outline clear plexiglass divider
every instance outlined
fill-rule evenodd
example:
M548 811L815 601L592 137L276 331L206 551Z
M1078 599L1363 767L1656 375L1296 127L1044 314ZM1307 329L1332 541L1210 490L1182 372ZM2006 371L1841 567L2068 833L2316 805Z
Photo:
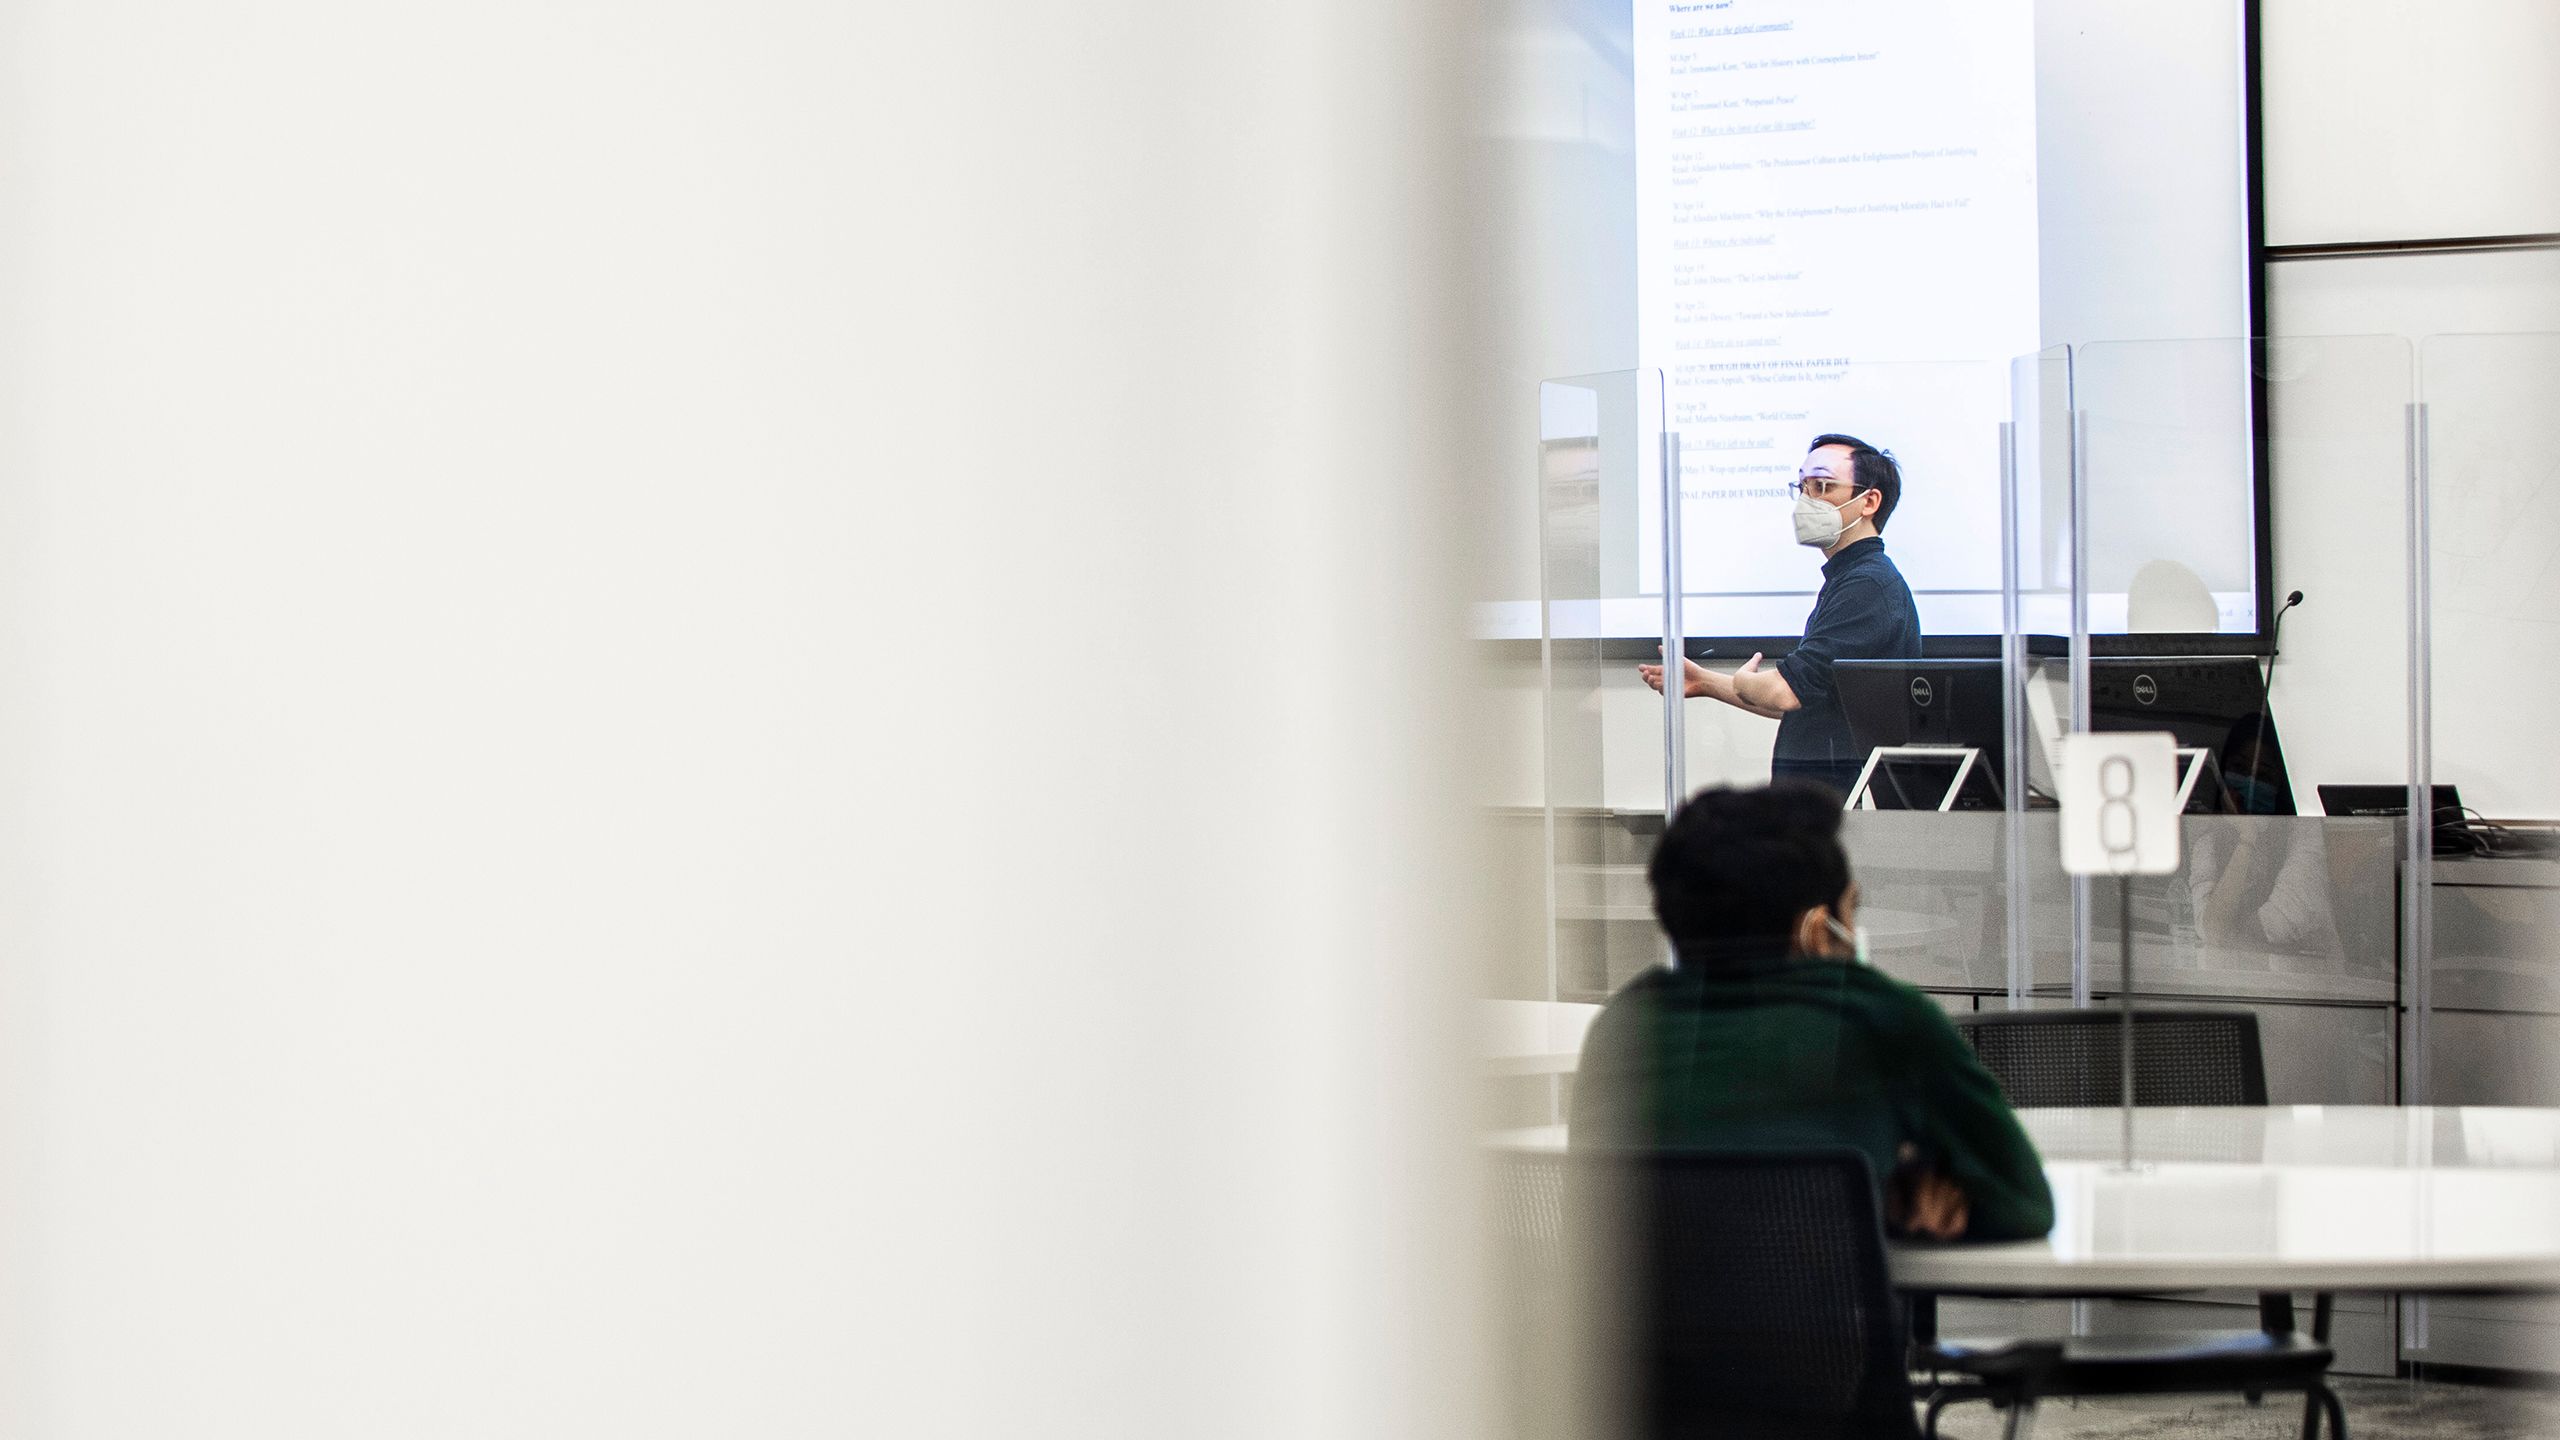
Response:
M1861 889L1860 917L1876 964L1964 1009L2025 986L2024 904L2008 877L2022 845L2008 811L2023 813L2041 770L2006 737L2027 732L2023 705L2010 706L1999 653L2012 548L2001 540L2011 484L2012 369L2006 362L1721 358L1688 360L1664 378L1646 370L1550 381L1542 392L1542 490L1551 995L1598 1000L1663 954L1642 869L1666 809L1704 786L1766 784L1774 772L1817 776L1847 797L1865 780L1865 800L1844 818L1844 837ZM1656 658L1659 634L1721 678L1760 654L1777 669L1814 612L1827 558L1796 533L1797 477L1818 437L1848 434L1891 453L1902 477L1902 500L1885 524L1887 552L1912 588L1925 632L1953 644L1796 672L1839 704L1840 734L1793 723L1783 751L1776 722L1709 699L1668 700L1646 689L1637 667ZM2028 869L2059 875L2049 852Z
M1760 652L1795 685L1821 688L1844 730L1772 722L1704 699L1688 704L1690 783L1756 784L1775 773L1822 780L1851 803L1842 834L1860 890L1858 916L1875 965L1963 1010L2007 985L2004 723L1993 637L2002 629L2004 433L2012 386L2005 361L1830 359L1721 362L1673 373L1670 412L1681 439L1687 627L1691 650L1727 672ZM1819 437L1847 435L1890 454L1902 491L1882 530L1885 552L1913 593L1927 654L1845 655L1838 662L1786 669L1780 659L1806 631L1824 582L1826 555L1796 534L1794 482Z
M1676 700L1646 692L1635 668L1666 635L1676 635L1677 590L1667 586L1664 465L1668 443L1661 372L1643 369L1548 380L1539 389L1538 483L1541 584L1540 611L1548 998L1596 1001L1665 953L1653 923L1642 870L1680 763Z
M1931 632L1985 637L1955 674L1891 664L1838 682L1861 693L1854 738L1832 737L1823 753L1778 757L1847 791L1874 743L1909 742L1923 749L1974 740L1980 756L1943 815L1955 768L1925 755L1878 770L1871 805L1848 818L1845 837L1863 889L1862 917L1879 964L1934 991L1969 997L2007 986L2000 707L1983 674L2002 620L2003 433L2011 380L2003 362L1726 359L1690 361L1668 376L1647 369L1551 380L1541 387L1540 476L1551 995L1596 1000L1663 955L1642 870L1665 812L1700 787L1771 779L1778 725L1711 699L1653 695L1637 668L1672 649L1726 675L1759 650L1772 669L1805 628L1823 582L1824 555L1798 542L1793 515L1797 471L1818 436L1851 434L1894 455L1909 499L1889 519L1886 538ZM1937 687L1933 706L1905 702L1915 680Z
M2560 462L2560 334L2512 333L2432 335L2420 344L2431 674L2426 780L2452 791L2429 836L2431 963L2408 971L2410 1094L2435 1104L2560 1105L2560 835L2560 750L2538 738L2560 678Z
M2039 969L2050 975L2057 955L2066 965L2087 912L2060 866L2054 766L2057 737L2075 724L2067 685L2057 685L2054 662L2071 630L2071 524L2078 429L2073 390L2074 356L2069 346L2054 346L2012 361L2009 419L2002 431L2004 470L2000 534L2003 564L2000 633L2000 671L2008 784L2004 809L2002 875L2006 944L2002 956L2002 1005L2023 1009L2033 1001Z
M2411 798L2435 810L2426 845L2425 947L2403 973L2406 1096L2410 1103L2471 1107L2560 1106L2560 751L2541 739L2560 668L2560 458L2560 334L2515 333L2431 335L2419 344L2421 462L2427 490L2422 511L2430 703L2420 711L2428 794ZM2406 1300L2401 1307L2401 1358L2446 1366L2515 1364L2515 1354L2560 1355L2560 1301L2544 1298ZM2467 1109L2456 1124L2485 1129L2502 1110ZM2447 787L2452 809L2438 811L2434 787Z
M2401 862L2426 836L2422 820L2323 815L2318 784L2423 784L2427 650L2417 474L2414 348L2399 336L2100 341L2017 361L2011 527L2019 542L2003 646L2018 659L2034 754L2053 766L2061 737L2077 731L2164 731L2180 752L2182 866L2175 875L2065 883L2048 870L2059 831L2051 820L2024 817L2028 1006L2085 1005L2119 998L2128 941L2132 995L2138 1003L2255 1014L2274 1100L2298 1103L2383 1103L2401 1095L2403 972L2426 954L2424 867ZM2287 611L2292 591L2327 591Z

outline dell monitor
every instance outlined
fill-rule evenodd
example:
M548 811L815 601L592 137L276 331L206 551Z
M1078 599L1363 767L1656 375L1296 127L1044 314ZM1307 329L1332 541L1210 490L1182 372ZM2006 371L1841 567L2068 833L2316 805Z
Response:
M2002 808L2004 763L2006 752L2002 663L1996 659L1837 660L1834 665L1835 686L1856 747L1870 753L1881 747L1921 747L1947 751L1951 758L1966 748L1979 752L1951 808L1973 810ZM1874 806L1884 809L1937 809L1957 771L1952 760L1886 759L1877 761L1868 788Z
M2098 657L2091 660L2091 728L2102 732L2165 731L2175 736L2179 747L2207 751L2208 763L2188 802L2189 812L2293 816L2297 811L2276 731L2265 702L2265 679L2256 659L2245 656L2176 656L2172 657Z

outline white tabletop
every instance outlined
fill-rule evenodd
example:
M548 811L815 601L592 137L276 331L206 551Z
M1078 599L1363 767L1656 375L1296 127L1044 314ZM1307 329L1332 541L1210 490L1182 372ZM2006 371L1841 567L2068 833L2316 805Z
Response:
M2274 1107L2138 1110L2135 1173L2117 1168L2118 1112L2111 1110L2023 1110L2020 1117L2044 1154L2058 1219L2042 1240L1985 1244L1896 1244L1891 1248L1894 1280L1910 1289L2082 1295L2218 1287L2271 1290L2408 1291L2560 1288L2560 1111L2494 1108ZM1537 1150L1563 1147L1564 1128L1503 1132L1493 1143Z
M2139 1107L2134 1111L2136 1158L2165 1161L2390 1168L2560 1168L2560 1110L2497 1107L2279 1106L2275 1107ZM2028 1134L2046 1160L2115 1160L2121 1156L2122 1111L2115 1107L2022 1109L2018 1113Z

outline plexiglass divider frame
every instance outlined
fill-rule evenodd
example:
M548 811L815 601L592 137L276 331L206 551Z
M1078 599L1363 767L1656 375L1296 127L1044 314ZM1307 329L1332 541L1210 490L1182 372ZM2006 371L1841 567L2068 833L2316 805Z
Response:
M1540 647L1547 998L1597 1000L1663 953L1642 888L1643 826L1626 824L1633 773L1657 777L1632 786L1668 801L1684 783L1676 689L1660 698L1661 721L1639 730L1622 724L1627 708L1609 700L1634 682L1633 665L1611 641L1647 631L1667 639L1680 633L1675 543L1677 500L1660 371L1639 369L1546 380L1539 390Z
M2052 538L2075 533L2069 521L2077 492L2078 415L2073 403L2071 347L2057 345L2012 361L2010 419L2003 427L2002 568L2002 692L2012 780L2004 807L2004 891L2008 910L2005 999L2010 1009L2025 1009L2035 989L2039 954L2068 956L2085 951L2086 907L2077 884L2059 874L2059 828L2050 814L2030 820L2037 798L2051 800L2051 736L2062 723L2086 723L2085 675L2062 715L2031 639L2068 630L2072 612L2070 556ZM2058 908L2070 926L2056 937L2048 921ZM2086 1004L2086 991L2075 983L2074 1003Z
M2301 1100L2388 1099L2403 1092L2395 1017L2411 1003L2400 977L2425 966L2425 826L2417 815L2401 822L2321 820L2313 786L2326 781L2422 784L2426 647L2422 559L2412 549L2422 515L2412 348L2398 336L2097 341L2017 361L2017 414L2042 420L2043 443L2017 442L2022 480L2010 524L2025 538L2011 612L2034 634L2060 580L2068 610L2067 708L2048 659L2025 655L2029 691L2042 685L2062 730L2166 728L2194 752L2203 804L2185 819L2183 873L2137 887L2129 918L2110 887L2076 887L2068 918L2038 917L2036 934L2069 934L2067 969L2040 946L2033 990L2083 1006L2117 985L2112 963L2091 967L2093 930L2110 957L2121 926L2132 925L2137 964L2133 990L2150 1001L2258 1008L2271 1047L2354 1055L2359 1065L2300 1077ZM2293 617L2280 660L2253 660L2265 603L2294 587L2293 570L2360 581ZM2262 538L2252 513L2251 473L2262 459L2291 480L2279 530ZM2232 642L2113 643L2098 657L2090 635L2221 633ZM2052 436L2056 411L2068 408L2067 443Z

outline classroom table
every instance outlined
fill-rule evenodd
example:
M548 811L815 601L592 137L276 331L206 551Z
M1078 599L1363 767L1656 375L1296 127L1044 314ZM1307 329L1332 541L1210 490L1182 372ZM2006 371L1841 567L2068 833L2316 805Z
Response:
M2029 1109L2018 1112L2044 1159L2058 1217L2051 1235L2034 1241L1953 1244L1896 1242L1889 1248L1893 1281L1904 1290L1941 1293L2092 1296L2219 1288L2265 1291L2432 1293L2560 1289L2560 1110L2495 1107L2152 1107L2136 1111L2136 1169L2120 1166L2121 1112L2115 1109ZM1498 1132L1489 1143L1506 1148L1562 1149L1565 1126Z

